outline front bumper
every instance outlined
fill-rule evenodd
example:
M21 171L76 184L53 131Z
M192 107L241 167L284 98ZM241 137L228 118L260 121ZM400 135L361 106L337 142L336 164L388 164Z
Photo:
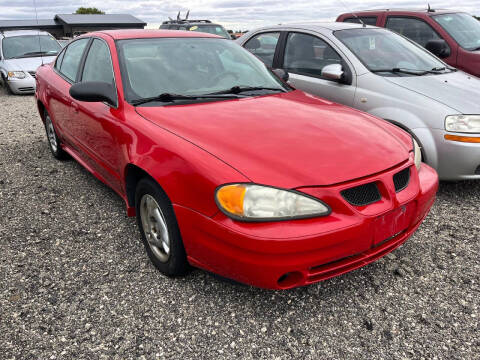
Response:
M479 137L479 134L471 134L449 133L443 130L432 130L438 154L438 164L437 169L440 180L465 180L480 179L480 143L469 143L456 141L446 140L444 136L447 134L471 137Z
M35 91L36 83L35 78L28 74L26 78L22 79L15 79L7 80L9 88L10 88L13 93L18 94L33 94Z
M412 235L428 212L434 201L438 185L438 178L435 171L424 163L418 173L411 160L402 166L362 180L330 187L314 187L297 189L326 201L332 207L332 214L326 217L291 221L264 223L246 223L232 220L219 211L212 219L176 204L174 208L190 263L193 265L232 279L259 287L274 289L285 289L313 283L348 272L365 265L392 251ZM349 204L340 195L341 190L376 181L383 198L374 204L358 207ZM407 188L396 194L393 184L392 176L407 167L411 167L411 179Z

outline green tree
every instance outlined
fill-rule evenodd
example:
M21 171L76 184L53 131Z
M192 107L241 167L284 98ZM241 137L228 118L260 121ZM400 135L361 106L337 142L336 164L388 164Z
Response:
M94 7L87 7L89 8L83 7L81 7L76 10L75 14L104 14L106 13Z

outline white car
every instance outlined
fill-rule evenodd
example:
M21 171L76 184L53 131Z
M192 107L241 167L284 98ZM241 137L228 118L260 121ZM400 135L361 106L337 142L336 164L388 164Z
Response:
M16 94L33 94L35 90L35 74L38 67L44 63L52 62L62 47L55 39L52 35L47 32L32 30L21 30L17 31L10 31L0 32L0 75L6 87L8 92Z

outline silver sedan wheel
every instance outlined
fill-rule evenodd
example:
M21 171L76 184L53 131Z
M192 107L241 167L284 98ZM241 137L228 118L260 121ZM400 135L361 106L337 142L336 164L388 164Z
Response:
M163 214L160 207L152 195L145 194L141 199L140 206L140 213L141 221L144 233L150 248L157 259L162 262L167 262L170 256L170 242L167 225Z
M46 129L49 143L52 150L55 154L57 152L58 148L57 140L55 132L52 121L51 121L50 117L47 116L46 119Z

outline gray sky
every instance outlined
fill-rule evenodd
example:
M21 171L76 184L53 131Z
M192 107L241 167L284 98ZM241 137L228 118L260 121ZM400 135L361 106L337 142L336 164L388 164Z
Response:
M138 17L148 23L150 27L156 27L169 16L175 17L178 11L191 10L191 18L204 18L219 22L230 28L238 28L245 29L272 24L301 21L311 21L334 20L338 14L347 11L342 2L354 10L381 8L395 8L402 7L425 8L428 1L402 0L395 1L375 0L319 0L315 1L299 0L183 0L180 5L176 0L77 0L70 5L68 1L62 0L36 0L39 19L51 19L56 14L73 13L79 6L96 7L108 13L128 13ZM33 4L34 0L0 0L0 19L25 19L34 18ZM451 1L430 1L432 8L453 8L469 12L476 15L480 15L480 0L461 0L453 6Z

